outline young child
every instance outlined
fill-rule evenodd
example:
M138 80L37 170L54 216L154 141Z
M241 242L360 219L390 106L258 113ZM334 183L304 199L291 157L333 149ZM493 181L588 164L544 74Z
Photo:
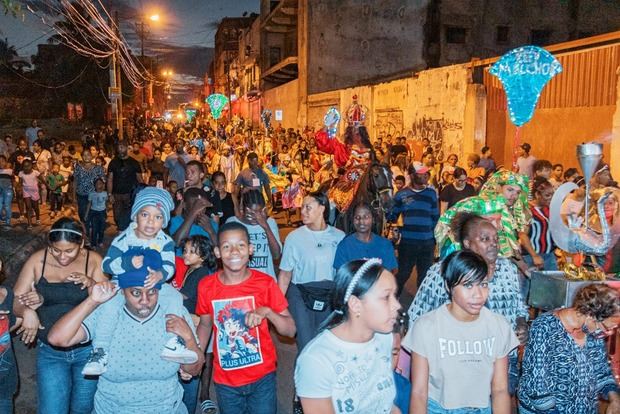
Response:
M33 165L31 160L27 159L22 163L22 171L19 172L19 176L23 191L23 197L26 209L27 229L32 229L32 215L34 211L36 221L36 225L40 225L40 218L39 203L40 195L39 193L40 173L33 169Z
M503 316L493 313L484 306L489 295L488 276L488 266L483 258L470 250L461 250L450 254L442 263L441 270L450 302L418 318L403 341L403 346L412 351L412 386L410 410L415 413L438 413L463 412L467 409L480 414L509 413L511 403L508 388L508 353L520 344L508 321Z
M150 187L146 187L137 194L131 211L132 223L113 240L102 263L103 272L111 275L114 281L117 275L125 272L129 267L140 268L144 259L140 249L155 249L161 254L162 262L162 270L150 269L150 275L147 279L145 286L150 288L165 280L169 280L174 274L174 241L161 230L167 226L173 206L172 198L166 190ZM93 343L93 355L82 371L83 375L100 375L106 370L107 360L106 350L109 346L109 342L117 320L116 314L107 314L98 321L105 321L105 327L98 326L98 337ZM188 350L176 335L166 334L170 337L161 354L163 359L184 364L194 363L197 359L195 352ZM163 284L159 297L159 303L165 313L168 305L175 307L178 296L172 287L168 284ZM128 259L126 253L130 250L136 254ZM114 312L114 307L109 307L110 312Z
M60 172L60 165L56 163L53 163L51 171L46 178L47 182L50 205L50 218L53 218L62 211L63 202L62 197L62 187L65 182L64 176Z
M217 269L217 259L214 254L214 247L212 242L206 237L202 235L193 235L182 241L183 253L182 258L187 267L187 271L179 290L183 296L183 304L190 313L196 327L201 319L196 315L197 291L199 282L205 277L213 274ZM196 377L187 382L183 381L184 394L183 401L189 413L194 413L196 408L199 388L202 382L200 399L202 412L207 413L211 409L214 414L216 407L209 397L210 382L212 373L213 355L212 346L207 351L205 367L201 378Z
M0 155L0 215L4 209L4 215L1 220L8 228L11 225L12 209L11 205L13 197L13 170L4 155Z
M64 179L64 183L61 188L62 188L62 196L64 204L70 204L71 200L71 192L69 191L73 177L74 170L73 159L71 155L65 154L62 158L62 163L59 168L59 173L63 175Z
M275 413L277 408L276 393L276 351L269 332L268 320L281 335L291 337L295 335L295 324L288 310L287 301L273 278L261 272L247 268L253 250L247 229L239 223L227 223L220 227L215 255L222 260L222 269L210 277L203 278L198 285L198 300L196 312L201 317L197 332L201 346L205 350L213 331L214 345L214 379L218 402L222 413L241 413L248 412Z
M12 290L2 284L4 281L3 263L0 259L0 362L0 413L13 413L13 399L17 390L18 380L18 374L14 352L12 347L11 336L10 332L17 328L21 322L15 316L13 312L13 304L14 296Z
M86 232L90 240L91 246L95 248L102 245L104 233L107 214L106 208L107 206L108 194L105 188L105 182L101 177L95 179L94 183L95 191L89 193L88 198L88 202L85 214L87 223Z

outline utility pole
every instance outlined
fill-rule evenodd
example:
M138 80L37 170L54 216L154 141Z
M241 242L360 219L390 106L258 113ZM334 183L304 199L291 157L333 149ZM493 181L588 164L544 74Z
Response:
M123 127L122 93L121 71L117 56L119 52L117 46L113 55L110 69L110 74L111 78L110 81L111 87L117 88L117 92L116 97L112 99L113 103L113 112L116 105L116 126L118 130L118 135L119 141L122 141L124 136ZM114 21L118 38L119 35L119 26L118 11L115 11L114 16Z
M143 18L137 23L138 29L138 34L140 38L141 44L141 50L140 59L143 66L145 66L144 46L145 34L145 24ZM146 82L144 79L142 82L142 102L143 110L146 106Z

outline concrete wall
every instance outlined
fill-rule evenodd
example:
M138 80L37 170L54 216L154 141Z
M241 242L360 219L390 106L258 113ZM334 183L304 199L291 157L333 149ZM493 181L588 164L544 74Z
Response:
M367 108L367 118L366 123L371 139L389 134L396 136L404 135L410 140L421 140L426 137L430 140L439 159L443 159L450 153L457 153L460 158L481 145L474 140L474 129L487 126L479 112L485 108L476 103L477 95L468 90L471 86L470 70L464 64L420 72L418 76L375 85L344 89L308 96L308 126L323 127L323 117L330 106L338 106L343 118L339 126L339 134L346 126L346 111L356 94L359 103ZM465 137L465 130L472 131ZM470 114L465 111L469 107Z
M280 122L284 128L301 128L298 117L299 115L299 101L298 80L294 80L278 87L270 89L264 92L263 99L263 107L272 110L272 125L277 126ZM276 110L282 110L282 121L276 121Z
M346 0L308 0L308 37L309 41L308 54L308 93L312 94L354 86L388 78L392 75L401 76L406 72L425 68L426 64L423 57L424 27L427 0L392 0L372 1Z

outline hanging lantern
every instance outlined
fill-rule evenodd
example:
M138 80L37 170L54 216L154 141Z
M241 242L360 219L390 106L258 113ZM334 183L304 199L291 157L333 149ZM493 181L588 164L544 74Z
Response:
M338 124L341 118L340 114L336 107L331 107L329 108L324 117L324 124L327 129L328 135L330 139L333 139L336 135Z
M217 120L221 117L223 109L224 109L228 102L228 98L221 94L211 94L206 100L211 110L213 118Z

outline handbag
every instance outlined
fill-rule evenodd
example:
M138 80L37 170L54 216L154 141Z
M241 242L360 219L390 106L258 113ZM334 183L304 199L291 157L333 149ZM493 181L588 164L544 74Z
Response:
M303 284L297 284L297 288L298 288L305 305L308 309L317 312L321 312L329 308L332 294L332 288L323 288L305 285Z

